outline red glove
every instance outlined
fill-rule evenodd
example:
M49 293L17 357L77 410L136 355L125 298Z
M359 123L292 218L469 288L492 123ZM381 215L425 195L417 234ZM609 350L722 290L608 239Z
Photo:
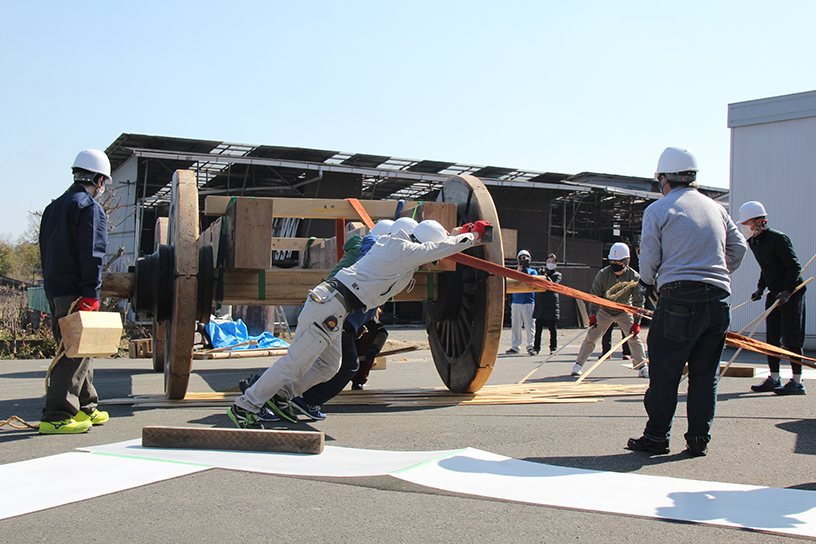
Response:
M590 316L589 317L589 327L595 327L597 322L596 319L596 315L592 315Z
M629 332L635 335L639 334L641 330L641 327L639 323L634 323Z
M78 311L99 311L100 303L98 299L83 297L77 304Z
M488 221L480 220L474 223L470 223L463 225L462 229L462 233L472 232L478 234L477 239L481 238L484 232L486 227L491 225Z

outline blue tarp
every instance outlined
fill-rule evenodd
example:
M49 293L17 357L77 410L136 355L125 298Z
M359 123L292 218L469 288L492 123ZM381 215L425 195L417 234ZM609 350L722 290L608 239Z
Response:
M246 349L271 348L284 348L289 347L289 343L277 338L272 334L268 332L263 332L260 336L249 337L246 326L240 318L239 320L220 323L210 322L205 325L207 332L211 339L214 348L220 348L227 347L252 340L256 340L258 345L253 345L249 344L234 348L235 350Z

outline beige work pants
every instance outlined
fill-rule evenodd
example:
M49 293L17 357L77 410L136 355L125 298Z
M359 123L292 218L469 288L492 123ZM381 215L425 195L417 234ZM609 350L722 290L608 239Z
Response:
M589 330L579 350L576 363L582 366L587 360L592 353L598 340L613 323L617 323L621 330L628 335L631 328L634 323L633 315L625 312L615 315L611 315L600 309L596 315L596 326ZM640 364L645 358L643 346L638 334L636 335L627 342L631 350L632 357L635 365Z

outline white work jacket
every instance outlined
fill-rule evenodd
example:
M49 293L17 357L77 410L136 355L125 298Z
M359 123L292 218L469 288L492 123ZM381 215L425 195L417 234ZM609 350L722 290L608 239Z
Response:
M354 293L367 309L379 307L391 297L402 291L409 283L415 271L423 265L458 253L474 245L476 236L472 233L467 233L451 236L440 242L416 243L404 230L388 236L381 236L365 256L352 265L339 271L335 277Z

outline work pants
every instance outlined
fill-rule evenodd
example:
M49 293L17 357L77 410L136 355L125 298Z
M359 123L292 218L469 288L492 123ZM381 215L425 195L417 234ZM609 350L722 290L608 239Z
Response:
M540 352L543 331L544 327L548 327L550 338L549 346L551 353L557 349L557 320L551 320L540 318L536 318L535 321L536 328L535 332L534 349L536 352Z
M235 404L246 410L258 412L265 402L277 394L287 399L298 396L316 384L327 381L335 375L340 367L341 353L341 339L344 321L348 313L340 295L321 284L312 290L298 318L298 323L295 334L286 354L270 366L244 394L236 399Z
M793 294L787 303L780 305L769 314L766 320L766 327L767 343L801 355L804 341L806 312L804 291L804 287L797 292ZM778 373L780 369L780 358L768 355L767 358L770 371ZM766 297L765 304L766 310L771 306L778 296L779 292L770 292ZM795 363L791 363L793 375L802 375L802 365Z
M96 409L98 401L97 393L93 385L92 358L69 358L63 355L55 365L50 375L50 383L47 390L45 406L42 413L42 421L60 421L73 418L81 410L90 415ZM58 346L61 340L61 333L58 322L60 318L67 315L72 304L78 297L66 296L49 299L53 334Z
M343 331L341 340L342 350L342 358L340 367L336 374L328 380L313 386L303 393L302 397L307 404L313 406L320 406L341 392L345 387L355 376L360 367L359 357L356 345L354 331L349 330L351 326L346 326Z
M686 363L688 368L687 417L689 426L685 437L688 442L699 438L710 441L710 430L715 412L719 365L730 319L730 306L726 300L729 294L724 290L709 284L696 283L692 286L661 292L648 336L650 384L644 398L644 405L649 417L644 432L645 436L654 440L668 440L677 404L678 388Z
M597 340L602 337L608 328L615 322L628 335L634 322L633 315L625 312L614 315L609 314L602 309L596 313L596 326L589 329L579 351L576 363L583 366L594 350ZM637 365L644 361L645 356L642 343L638 335L634 335L628 342L629 347L631 351L634 363Z
M514 304L511 304L511 348L518 350L522 340L522 331L526 331L527 349L530 350L534 348L534 342L535 326L533 318L533 314L534 304Z

